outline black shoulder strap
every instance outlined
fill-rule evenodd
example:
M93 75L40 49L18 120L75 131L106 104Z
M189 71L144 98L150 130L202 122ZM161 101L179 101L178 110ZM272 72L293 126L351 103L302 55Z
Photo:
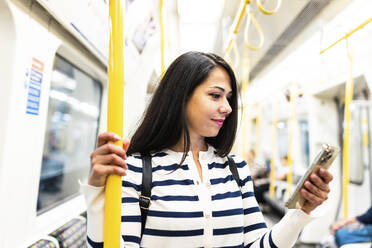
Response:
M151 156L147 154L146 155L142 155L142 187L141 194L139 198L139 202L141 213L141 223L142 221L141 230L141 239L143 234L147 217L148 212L151 200L150 199L151 195L152 181L152 169Z
M229 168L231 172L233 177L237 183L240 188L242 186L241 183L239 175L236 164L235 163L232 157L228 155L227 158L229 162Z

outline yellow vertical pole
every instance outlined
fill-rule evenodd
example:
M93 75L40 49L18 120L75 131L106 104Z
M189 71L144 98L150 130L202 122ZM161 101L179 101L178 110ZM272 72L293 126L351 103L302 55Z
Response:
M262 112L262 108L260 103L257 104L257 109L256 124L256 136L255 153L257 157L259 154L260 143L261 133L261 126Z
M246 147L247 147L246 138L247 132L246 127L247 127L245 111L244 101L243 100L243 104L241 108L242 118L241 116L242 124L241 122L242 128L242 133L239 141L240 141L239 143L241 147L240 154L242 158L246 160L247 156Z
M273 107L273 111L272 130L272 150L270 166L270 181L269 194L271 198L274 198L275 192L275 161L277 154L278 145L277 144L277 125L278 107L279 103L274 103Z
M251 149L252 141L252 132L253 124L253 120L249 114L247 110L246 115L247 131L246 137L247 141L246 146L247 151L249 151ZM246 110L248 105L248 103L245 108Z
M292 189L293 179L293 140L295 124L295 99L297 95L297 94L294 83L291 88L290 97L290 113L288 129L288 166L289 168L287 176L287 195L285 196L289 197L290 194Z
M123 7L120 0L109 0L109 11L111 24L109 50L108 73L109 84L108 85L108 93L107 126L108 132L113 132L122 137L123 133L123 107L124 85L124 59L123 48L124 44L123 35ZM121 205L121 176L117 175L111 175L107 178L105 196L104 223L104 248L118 248L120 245ZM120 140L114 144L122 147L122 141Z
M345 93L344 121L344 129L343 152L343 202L344 218L347 218L348 214L348 195L349 173L349 149L350 129L351 113L349 107L352 100L353 94L353 86L352 63L352 56L348 45L348 41L346 38L346 44L350 67L349 71L350 77L346 84Z
M362 131L362 146L364 150L368 149L369 142L368 129L369 126L368 123L367 113L365 108L363 108L362 111L362 117L361 121ZM366 152L365 150L364 152Z
M161 40L160 44L161 48L161 77L163 77L165 71L165 67L164 48L164 30L163 13L163 0L160 0L160 8L159 6L160 12L160 34Z
M242 91L243 101L242 100L243 105L243 109L242 114L243 112L243 119L242 117L243 123L243 140L242 144L243 150L242 155L244 159L247 159L247 155L248 149L247 143L249 142L247 138L248 128L248 122L249 120L247 114L247 107L246 109L247 103L246 94L248 86L249 80L249 62L248 53L247 49L244 49L243 71Z

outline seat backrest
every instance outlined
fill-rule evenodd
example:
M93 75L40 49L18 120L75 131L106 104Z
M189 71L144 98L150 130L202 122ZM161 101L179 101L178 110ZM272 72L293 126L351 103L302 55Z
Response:
M57 245L51 241L46 239L40 239L40 240L36 242L27 248L57 248Z
M87 220L82 217L80 218L75 218L65 224L53 232L49 234L51 236L57 239L59 243L60 248L63 248L86 247L86 221Z

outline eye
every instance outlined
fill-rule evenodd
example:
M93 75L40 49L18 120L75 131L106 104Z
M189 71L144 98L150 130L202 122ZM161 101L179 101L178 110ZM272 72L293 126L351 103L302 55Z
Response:
M218 99L220 96L220 94L214 93L210 93L209 95L214 99Z

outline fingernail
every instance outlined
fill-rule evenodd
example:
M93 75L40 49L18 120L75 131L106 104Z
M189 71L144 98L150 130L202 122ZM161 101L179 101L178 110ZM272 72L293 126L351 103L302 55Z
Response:
M118 140L122 139L116 134L114 134L114 138Z

